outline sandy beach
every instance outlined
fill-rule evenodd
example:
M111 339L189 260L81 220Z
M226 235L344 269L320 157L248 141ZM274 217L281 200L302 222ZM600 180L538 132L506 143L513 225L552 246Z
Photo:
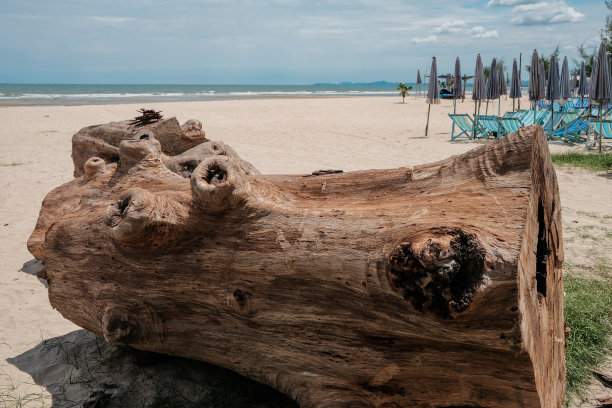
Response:
M424 99L408 96L403 104L400 97L361 97L222 100L218 101L107 105L17 107L0 107L0 278L1 282L0 309L0 382L3 388L13 384L16 396L40 391L31 375L19 369L9 361L38 345L42 340L64 335L79 328L64 318L49 305L46 289L36 277L19 271L34 258L26 249L26 242L34 227L43 198L52 189L72 179L71 138L81 127L132 118L140 107L162 111L165 117L175 116L181 124L191 118L200 120L208 138L225 142L263 173L308 173L320 169L341 169L345 171L408 166L437 161L467 151L488 142L450 142L451 121L447 115L453 111L453 102L447 100L432 106L428 137L424 137L427 109ZM598 265L612 265L612 174L591 172L575 168L564 167L556 169L562 201L565 261L586 275ZM550 152L584 151L584 145L570 145L550 142ZM473 113L474 104L468 99L457 103L457 113ZM512 108L512 99L502 100L501 113ZM41 360L37 368L42 371L55 369ZM489 113L497 113L497 103L489 106ZM585 228L592 232L588 235L583 234ZM521 105L529 106L525 98Z

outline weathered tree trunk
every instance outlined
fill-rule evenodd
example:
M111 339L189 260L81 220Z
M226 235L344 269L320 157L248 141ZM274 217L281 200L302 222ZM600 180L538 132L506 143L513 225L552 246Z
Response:
M294 398L303 407L559 407L563 400L565 379L561 220L558 187L544 134L540 126L532 126L459 156L419 167L319 175L249 175L234 157L212 156L178 173L169 171L154 137L121 142L118 164L91 157L84 165L84 175L52 191L46 198L28 248L45 263L51 304L74 323L103 336L111 343L201 360L229 368L274 387Z

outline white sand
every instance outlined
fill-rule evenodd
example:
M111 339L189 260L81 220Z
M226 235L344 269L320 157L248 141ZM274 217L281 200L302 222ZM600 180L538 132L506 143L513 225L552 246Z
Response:
M342 169L346 171L361 169L398 167L435 161L464 152L486 142L450 143L451 122L447 115L453 108L452 101L444 101L439 105L432 105L428 138L424 137L427 106L423 100L409 96L403 105L400 97L376 97L238 100L155 104L146 104L147 108L162 110L165 116L176 116L180 123L192 118L201 120L208 138L226 142L263 173L307 173L320 169ZM125 104L64 107L0 107L0 355L0 387L5 387L9 381L19 387L15 392L19 395L31 391L32 378L5 361L35 347L42 339L65 334L78 328L50 307L45 289L34 276L19 272L22 265L33 258L26 249L26 242L35 224L42 200L47 192L72 178L71 136L82 127L135 117L140 105ZM563 210L566 260L578 265L594 266L599 261L612 264L612 176L573 169L559 169L558 176ZM579 227L593 225L601 240L584 238ZM551 151L582 150L583 146L573 147L551 142ZM457 112L473 113L473 102L457 103ZM502 102L502 112L513 105L510 99ZM488 108L490 113L497 113L496 104Z

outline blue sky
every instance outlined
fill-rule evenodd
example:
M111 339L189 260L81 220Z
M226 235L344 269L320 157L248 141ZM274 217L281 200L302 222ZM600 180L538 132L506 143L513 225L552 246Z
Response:
M456 56L460 56L464 73L473 73L476 53L481 53L486 66L494 57L505 59L507 68L523 52L523 65L528 62L534 48L548 56L558 43L562 56L577 58L576 47L581 44L591 48L599 44L599 35L608 12L603 0L483 0L479 1L333 0L0 0L0 83L144 83L183 84L307 84L315 82L366 82L379 80L413 82L418 68L423 73L434 55L438 58L438 73L451 72Z

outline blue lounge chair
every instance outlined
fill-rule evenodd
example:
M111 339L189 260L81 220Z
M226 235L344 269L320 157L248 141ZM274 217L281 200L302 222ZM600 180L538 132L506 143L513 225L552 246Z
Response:
M570 108L572 109L567 109L565 112L568 114L576 114L580 116L584 116L588 114L588 109L584 108Z
M609 108L605 106L603 106L602 111L602 117L604 120L607 119L612 119L612 109ZM597 106L598 107L593 107L591 110L591 115L598 118L599 116L599 107Z
M588 108L589 104L589 99L587 98L573 98L567 103L572 105L569 107L576 108Z
M570 123L583 116L578 112L566 112L566 113L563 119L563 125L566 125Z
M454 125L451 136L451 141L464 137L469 140L475 137L479 137L483 130L480 128L474 128L474 120L467 114L449 114L449 116L452 120ZM455 127L459 128L459 133L455 134Z
M500 125L499 118L493 115L475 115L475 121L477 125L485 129L485 132L481 133L481 137L488 137L491 135L497 138L503 137L506 133L502 126Z
M563 124L557 129L552 132L546 132L550 139L559 140L566 142L577 143L586 141L586 137L582 136L581 134L589 129L589 122L587 117L579 116L572 120Z
M524 126L520 119L512 117L508 118L498 118L499 122L505 133L505 134L512 133L516 132L517 131Z
M534 113L534 110L523 110L525 111L520 111L520 115L518 117L525 126L531 125L535 123L542 124L548 115L550 115L550 111L544 111L536 110ZM535 115L535 120L534 118Z
M599 135L604 139L612 139L612 120L602 120L601 122L597 120L590 121L591 129Z
M553 132L559 128L564 122L564 118L566 114L565 112L555 112L554 113L549 112L546 120L542 125L544 131L548 134Z

